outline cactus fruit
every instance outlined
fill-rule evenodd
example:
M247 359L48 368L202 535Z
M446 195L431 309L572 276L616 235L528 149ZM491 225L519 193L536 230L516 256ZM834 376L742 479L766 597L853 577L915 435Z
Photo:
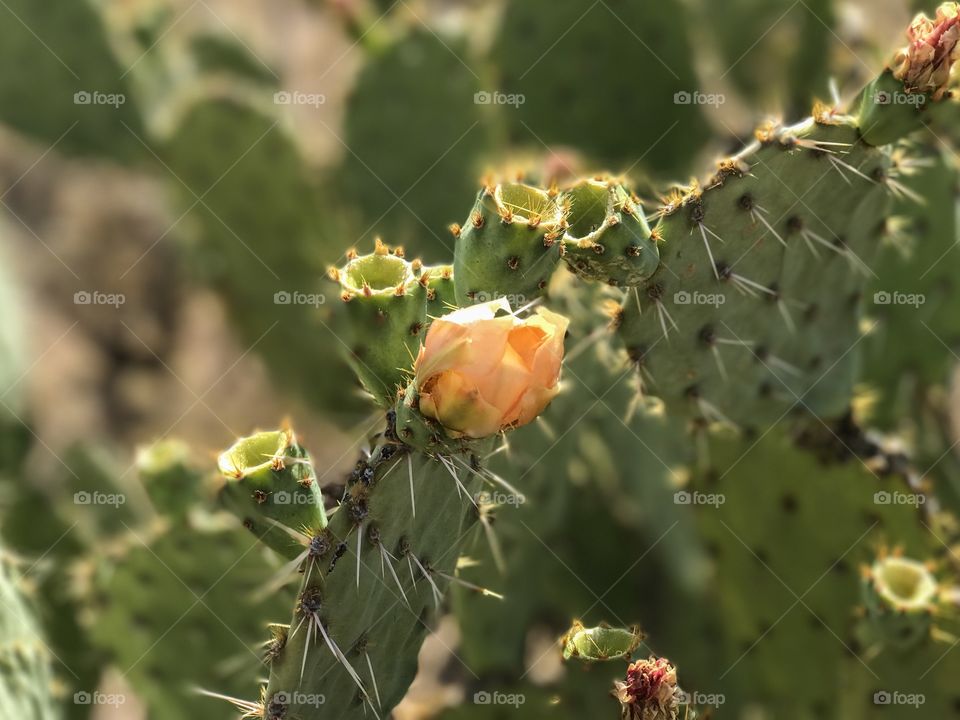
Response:
M940 599L941 589L931 570L923 563L903 557L885 555L863 570L864 601L871 626L875 629L881 642L889 643L898 647L910 647L929 635Z
M305 449L298 443L292 430L286 428L277 431L261 432L239 440L219 457L218 466L225 480L219 493L222 504L242 520L244 527L281 555L294 558L302 551L291 539L289 532L319 533L326 527L327 521L322 496L311 461Z
M456 238L454 277L457 301L460 306L506 297L512 305L521 306L533 301L542 294L561 257L561 239L567 226L563 210L555 193L520 183L486 185L480 192L473 209L463 226L453 226L453 233Z
M399 390L407 384L410 367L418 349L426 326L429 276L420 261L407 262L400 247L392 251L378 239L373 254L358 256L354 254L343 268L329 271L332 278L339 283L347 321L350 362L362 384L381 406L390 407L396 400Z
M30 601L18 586L21 580L16 561L6 549L0 549L0 607L4 608L0 616L0 713L3 717L24 720L55 720L61 715L53 697L53 677L50 651L43 639L40 624L34 619Z
M593 662L623 659L629 659L641 644L645 636L637 625L629 629L617 628L602 625L597 627L587 628L579 621L575 621L570 629L561 639L563 658L567 660L575 658Z
M570 207L566 214L568 225L563 241L563 256L571 270L585 278L617 286L636 286L653 274L659 265L659 253L656 240L652 236L642 209L621 183L609 179L589 179L580 181L564 192L562 201Z

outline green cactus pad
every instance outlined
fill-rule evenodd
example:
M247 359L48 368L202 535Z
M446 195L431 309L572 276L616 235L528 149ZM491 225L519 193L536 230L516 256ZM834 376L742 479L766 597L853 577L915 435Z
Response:
M224 73L260 85L274 87L279 84L278 76L273 70L251 52L249 48L234 36L224 33L202 33L190 38L190 49L200 70L207 73Z
M576 147L603 163L615 164L605 169L622 172L637 162L665 177L685 172L708 133L702 105L677 102L678 93L691 94L699 88L692 60L692 42L686 30L692 19L679 1L641 3L617 0L591 5L540 0L510 0L504 12L490 58L499 71L496 88L505 99L501 113L510 130L510 141L542 150L543 145ZM507 104L513 95L517 104Z
M454 276L458 305L463 306L506 297L515 308L531 302L543 293L559 261L561 253L560 240L566 227L564 215L555 193L519 183L511 183L485 187L480 191L473 209L465 224L454 228L456 240Z
M659 254L656 241L652 237L642 209L620 183L610 180L589 179L580 181L564 192L562 202L568 204L567 220L569 225L563 239L563 256L571 270L583 277L616 286L635 286L640 284L655 272L659 264Z
M345 266L332 274L339 280L349 334L350 362L363 385L381 406L389 407L396 401L398 390L407 384L426 326L429 276L418 261L410 263L377 241L376 252L351 258Z
M697 0L695 14L705 41L715 43L720 54L717 66L722 80L732 80L738 91L749 97L762 110L784 112L793 116L805 110L814 99L827 97L831 65L830 43L835 39L836 9L832 0L808 0L801 5L788 0L734 0L721 4L705 0Z
M292 430L284 429L279 431L261 432L239 440L219 457L218 466L225 479L219 495L223 505L241 519L245 527L278 553L293 558L301 551L281 525L294 532L323 530L327 523L322 496L311 461L305 449L298 444Z
M331 519L323 549L305 560L313 566L296 606L288 635L272 659L270 680L265 697L267 713L306 720L333 716L347 720L378 715L384 718L401 699L416 671L418 650L457 564L461 544L477 517L472 498L478 487L475 459L457 457L433 458L403 451L397 445L387 444L377 447L352 475L343 502Z
M6 718L25 720L56 720L61 714L53 698L53 679L50 651L44 640L41 627L34 617L32 609L33 601L25 596L20 588L21 577L16 562L6 550L0 549L0 607L4 608L0 615L0 714Z
M212 517L202 525L180 523L150 531L138 530L109 552L108 570L101 570L96 589L98 600L91 634L95 642L108 653L149 707L151 716L157 720L181 720L186 717L202 717L217 720L236 718L235 712L223 703L199 695L198 688L242 696L265 671L260 645L266 620L282 611L291 598L292 592L263 592L276 569L266 562L262 546L231 523L225 525Z
M139 476L156 511L167 516L180 518L186 515L201 495L202 481L202 474L195 468L190 448L184 441L177 439L166 439L141 448L137 454L137 467Z
M219 292L239 333L244 352L252 351L262 356L278 384L311 405L333 413L355 414L363 404L353 394L342 392L352 384L351 372L341 358L340 329L333 326L336 303L323 295L321 278L327 264L336 260L341 250L333 212L320 217L321 197L298 147L273 119L245 105L225 100L211 100L191 107L165 146L164 161L180 181L174 187L182 199L182 211L190 220L186 256L203 281Z
M453 271L453 265L441 265L424 268L424 273L428 276L427 313L427 327L432 319L439 317L457 309Z
M888 208L887 155L858 141L857 128L847 119L832 117L787 128L766 128L759 134L762 141L725 164L707 186L672 198L654 232L660 239L661 267L643 286L627 294L619 320L619 334L648 389L663 399L668 411L744 427L760 427L781 417L796 404L817 415L840 415L851 395L857 364L864 275L883 237Z
M930 388L945 383L955 359L953 349L960 345L960 293L956 292L959 256L956 252L957 223L955 202L958 180L956 167L938 149L912 144L894 155L898 181L903 188L893 210L894 233L872 267L876 275L866 296L869 317L877 322L865 342L863 379L878 396L870 420L884 428L892 428L905 417L916 416L917 401L924 402ZM933 453L931 464L945 447Z
M885 546L895 545L915 557L931 557L944 551L924 510L929 499L888 470L891 458L880 455L862 460L849 455L843 444L857 446L855 438L829 434L830 448L800 449L778 428L751 442L717 439L710 442L711 469L683 491L682 502L695 513L715 568L710 592L700 600L701 610L685 610L700 619L681 630L691 633L689 647L660 635L663 645L694 678L694 686L703 692L725 694L724 711L736 715L749 705L762 705L777 717L790 720L813 717L873 717L869 715L830 714L840 701L848 664L875 669L872 649L861 642L857 628L857 611L862 603L860 566L870 566ZM694 670L704 633L713 638L710 660ZM707 608L714 608L720 622L710 631ZM811 449L829 459L818 463ZM947 710L930 717L949 717ZM846 459L837 463L838 449ZM948 693L943 693L942 702L950 702ZM858 712L868 713L863 702Z
M137 137L144 137L144 132L128 80L128 68L122 66L113 55L108 35L95 4L84 0L58 0L40 5L30 0L10 0L3 5L4 18L0 28L0 66L8 69L0 83L0 121L37 140L47 147L55 145L60 152L89 157L105 156L126 164L144 157L143 148Z
M346 102L342 164L334 171L332 186L356 216L349 235L362 239L381 234L434 262L450 256L453 245L444 230L456 217L452 209L464 207L472 199L482 156L490 146L490 129L485 107L475 103L475 94L480 91L477 63L462 38L447 36L419 26L368 58Z

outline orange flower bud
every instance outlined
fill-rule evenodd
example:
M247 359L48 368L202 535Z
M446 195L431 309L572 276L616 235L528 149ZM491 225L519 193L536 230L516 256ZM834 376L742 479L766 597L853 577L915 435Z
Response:
M567 318L542 308L526 319L515 317L506 299L500 299L455 311L433 321L414 366L420 413L437 421L453 435L480 438L492 435L507 427L516 427L529 423L544 410L559 390L559 375L564 352L564 336L569 322Z

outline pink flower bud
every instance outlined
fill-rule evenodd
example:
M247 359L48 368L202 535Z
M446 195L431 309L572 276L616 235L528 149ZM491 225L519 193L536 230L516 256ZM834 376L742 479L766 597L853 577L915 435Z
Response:
M564 337L569 320L542 307L525 320L512 314L508 301L501 299L458 310L433 321L414 366L420 413L438 421L451 435L481 438L495 434L504 428L522 426L532 421L544 410L559 390L559 377L564 351Z
M960 19L958 15L958 2L943 3L937 10L935 18L931 19L921 13L913 21L908 31L909 45L897 53L891 65L895 77L903 81L907 90L932 93L936 100L945 92L953 64L957 58L960 35Z

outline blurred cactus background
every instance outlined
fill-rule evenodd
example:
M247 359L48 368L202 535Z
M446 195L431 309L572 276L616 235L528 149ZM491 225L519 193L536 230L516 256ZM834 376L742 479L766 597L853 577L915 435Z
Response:
M113 720L378 718L468 720L541 717L756 720L960 717L960 390L960 253L956 250L960 112L953 97L902 120L884 70L916 12L936 13L937 3L907 0L0 0L0 657L0 717L22 720ZM536 300L570 320L560 393L538 420L485 443L440 439L412 370L423 336L449 309L506 297L516 307ZM295 498L278 513L267 495ZM809 128L782 129L813 114Z

